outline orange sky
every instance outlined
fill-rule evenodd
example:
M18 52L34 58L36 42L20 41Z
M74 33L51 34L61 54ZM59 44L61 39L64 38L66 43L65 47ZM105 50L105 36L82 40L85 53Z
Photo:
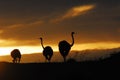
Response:
M78 51L89 49L109 49L116 48L120 47L120 43L88 43L84 44L75 44L71 49L71 50ZM26 54L37 53L41 53L43 49L42 48L41 46L16 46L12 47L1 47L0 50L0 56L5 55L10 55L10 53L13 49L17 49L16 48L20 50L22 54ZM51 46L55 53L57 51L58 53L58 46L52 45Z
M40 44L40 40L38 38L42 37L44 41L44 45L48 45L53 47L54 51L58 51L58 45L59 41L64 40L69 41L67 42L71 43L71 33L73 30L76 34L74 36L75 40L75 44L72 48L72 50L77 50L92 49L96 48L100 49L113 48L120 47L120 15L119 17L120 12L120 10L119 12L120 6L119 1L105 0L97 0L99 1L91 0L61 0L57 1L55 0L49 1L51 0L43 1L45 0L29 1L12 1L6 0L8 1L0 1L0 6L1 4L0 11L0 55L3 55L10 54L11 50L15 49L13 48L18 48L23 54L26 53L42 52L42 48Z

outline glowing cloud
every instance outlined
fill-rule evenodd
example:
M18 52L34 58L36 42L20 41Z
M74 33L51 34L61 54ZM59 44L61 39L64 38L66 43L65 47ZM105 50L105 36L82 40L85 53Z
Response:
M6 27L10 28L14 28L23 27L27 27L31 26L35 25L33 26L40 25L41 25L45 22L43 21L39 20L41 21L35 21L31 23L27 23L15 24L8 26Z
M0 39L0 45L1 43L0 47L4 47L12 45L18 43L16 41L10 40L9 41L7 40Z
M67 12L63 17L64 18L75 17L80 15L94 8L96 6L92 5L83 5L85 6L80 6L74 7Z
M85 5L81 6L77 6L72 8L67 11L64 15L60 16L60 18L55 18L57 19L52 20L52 22L58 22L63 20L66 19L79 16L80 15L84 14L90 10L91 10L96 7L94 6L96 5Z

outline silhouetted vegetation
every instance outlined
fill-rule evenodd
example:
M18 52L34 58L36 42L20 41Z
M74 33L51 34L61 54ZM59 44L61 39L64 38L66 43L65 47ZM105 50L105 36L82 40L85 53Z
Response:
M112 52L114 53L110 54L110 57L106 58L103 60L104 62L113 63L120 63L120 52Z

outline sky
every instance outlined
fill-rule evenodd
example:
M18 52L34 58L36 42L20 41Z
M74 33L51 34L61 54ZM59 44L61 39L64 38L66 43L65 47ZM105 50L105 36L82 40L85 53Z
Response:
M75 44L72 49L73 50L93 49L96 48L109 48L120 47L120 0L0 0L0 55L9 54L12 49L16 48L20 49L23 53L42 52L42 47L41 47L39 38L41 37L43 38L43 42L45 46L49 45L50 47L51 45L54 50L54 51L58 51L58 45L59 41L64 40L68 41L70 44L72 40L70 35L74 30L75 34L74 36L75 40Z

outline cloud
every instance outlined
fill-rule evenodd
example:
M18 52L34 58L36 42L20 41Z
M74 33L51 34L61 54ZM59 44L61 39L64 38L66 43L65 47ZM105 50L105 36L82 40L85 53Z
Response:
M1 43L0 47L7 46L7 45L11 45L12 43L12 45L17 43L15 42L17 41L9 40L10 41L6 40L0 39L0 45ZM3 45L3 43L4 43L4 44Z
M31 23L27 23L15 24L8 26L8 28L14 28L23 27L27 27L31 26L35 25L33 26L40 25L41 25L45 22L40 20L39 21L35 21Z
M5 28L0 29L0 40L4 41L4 43L6 39L7 40L11 43L9 44L17 44L15 43L20 44L15 41L19 41L24 40L23 46L25 43L28 44L32 43L32 45L34 41L32 40L37 38L36 36L40 33L37 33L42 29L44 28L40 26L44 25L44 21L40 20L36 20L38 21L34 21L29 23L16 23L11 25L5 26ZM8 43L3 44L6 45L8 45ZM30 38L31 40L29 40Z
M0 30L0 34L1 34L5 31L2 30Z
M67 12L58 18L51 20L51 22L56 22L63 21L63 20L75 17L79 16L86 13L91 10L95 8L95 5L85 5L81 6L77 6L72 8L67 11L65 11Z
M23 45L21 46L31 45L29 46L35 45L33 46L38 45L36 42L37 42L37 38L35 43L35 41L36 40L26 40L22 41L22 42L18 40L9 39L5 40L7 39L0 39L0 45L1 43L0 47L4 47L13 46L19 46ZM24 43L23 44L23 42L24 42Z
M63 18L67 18L79 16L79 15L83 14L83 13L88 11L89 10L93 9L94 7L94 5L86 5L82 6L74 7L68 11L64 16L63 14Z

